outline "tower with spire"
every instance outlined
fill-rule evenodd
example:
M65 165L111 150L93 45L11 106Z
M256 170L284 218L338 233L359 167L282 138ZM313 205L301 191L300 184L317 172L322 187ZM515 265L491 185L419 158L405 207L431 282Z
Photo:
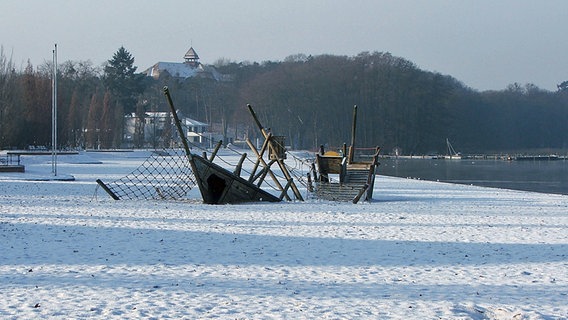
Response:
M193 48L194 47L190 47L190 48L186 53L184 56L185 63L188 64L194 68L198 66L199 64L199 57L198 55Z

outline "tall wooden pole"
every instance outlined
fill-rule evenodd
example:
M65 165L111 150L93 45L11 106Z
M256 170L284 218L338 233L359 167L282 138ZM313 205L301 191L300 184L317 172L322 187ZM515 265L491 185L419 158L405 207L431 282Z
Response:
M176 111L167 86L163 87L164 93L167 98L174 121L179 135L185 150L187 156L190 161L192 161L192 157L187 140L184 133L178 116Z
M349 152L348 163L353 163L354 157L354 153L356 138L356 133L357 113L357 107L358 106L354 105L353 112L353 116L352 131L351 136L352 134L351 140L351 144Z

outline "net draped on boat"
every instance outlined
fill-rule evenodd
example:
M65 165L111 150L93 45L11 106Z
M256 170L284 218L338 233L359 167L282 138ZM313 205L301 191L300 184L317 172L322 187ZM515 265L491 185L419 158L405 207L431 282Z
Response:
M155 151L137 168L126 176L111 182L105 183L105 186L119 199L125 199L132 200L143 199L148 200L152 199L179 200L186 198L190 190L197 185L186 154L180 149L165 149L160 151Z

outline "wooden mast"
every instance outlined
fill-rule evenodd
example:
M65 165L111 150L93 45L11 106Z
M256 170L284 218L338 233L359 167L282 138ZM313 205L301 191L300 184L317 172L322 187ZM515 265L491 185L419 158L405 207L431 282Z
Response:
M351 133L351 145L349 151L348 163L350 163L350 164L354 162L354 153L356 138L356 133L357 113L357 105L354 105L353 112L352 132Z
M192 157L188 144L188 143L182 128L181 123L178 116L176 111L167 86L164 86L163 90L169 104L172 115L179 135L185 150L187 156L191 163Z

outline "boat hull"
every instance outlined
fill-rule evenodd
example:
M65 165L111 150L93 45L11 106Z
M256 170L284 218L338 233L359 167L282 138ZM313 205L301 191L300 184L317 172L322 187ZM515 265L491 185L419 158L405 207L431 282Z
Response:
M193 155L191 160L199 189L204 203L211 204L225 204L266 201L271 202L279 202L281 199L262 189L230 171L206 159L197 155Z

